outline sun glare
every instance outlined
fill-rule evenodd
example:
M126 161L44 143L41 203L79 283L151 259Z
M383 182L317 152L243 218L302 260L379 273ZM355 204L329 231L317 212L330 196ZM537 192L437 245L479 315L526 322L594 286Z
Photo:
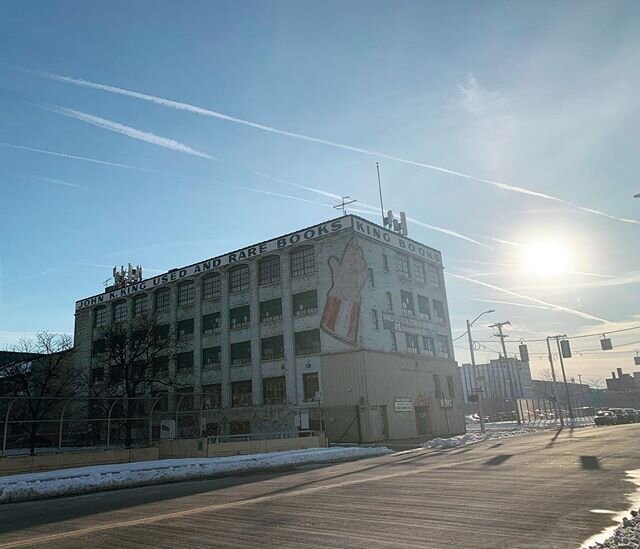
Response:
M559 243L551 241L540 241L529 244L525 247L523 255L523 266L526 272L540 276L548 277L561 275L567 272L570 266L571 259L569 251L566 247Z

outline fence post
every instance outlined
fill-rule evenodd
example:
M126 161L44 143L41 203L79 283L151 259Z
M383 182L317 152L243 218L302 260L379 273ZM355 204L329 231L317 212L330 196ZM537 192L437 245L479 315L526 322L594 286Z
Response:
M110 445L110 440L111 420L111 416L113 409L117 403L120 398L115 398L115 399L112 405L110 406L108 414L107 423L107 433L106 448L109 449Z
M68 404L71 402L71 399L67 400L66 400L63 406L60 417L59 432L59 442L58 447L60 451L62 447L63 427L64 415Z
M152 424L153 413L154 409L157 404L163 397L161 396L162 397L157 397L152 404L150 411L149 418L149 446L152 446L152 442L153 430L152 431L153 423Z
M176 405L176 419L175 434L175 438L177 439L180 437L178 436L179 430L179 407L181 403L184 398L189 393L182 393L179 398Z
M4 424L3 441L2 452L1 456L5 456L8 431L9 416L12 408L17 399L14 398L10 403L5 415Z
M204 437L203 425L202 427L204 411L204 406L206 402L209 395L206 393L201 393L200 411L199 420L199 427L200 437Z

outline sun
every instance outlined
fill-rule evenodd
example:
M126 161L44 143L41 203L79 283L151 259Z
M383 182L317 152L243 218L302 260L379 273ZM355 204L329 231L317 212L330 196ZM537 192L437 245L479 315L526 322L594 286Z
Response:
M530 243L524 247L522 258L524 270L529 273L540 276L548 277L557 276L564 274L569 270L571 262L570 250L560 242L549 240L544 240Z

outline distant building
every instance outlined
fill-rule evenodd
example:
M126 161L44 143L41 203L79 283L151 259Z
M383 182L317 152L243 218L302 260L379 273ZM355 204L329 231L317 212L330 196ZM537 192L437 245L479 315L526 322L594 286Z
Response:
M254 245L78 301L76 305L75 340L77 365L96 379L110 379L97 358L103 331L111 323L135 323L137 315L153 313L162 325L175 328L183 349L175 359L167 360L166 375L185 391L211 395L211 400L220 409L265 408L265 413L248 415L246 421L223 425L224 433L264 432L270 427L260 423L269 406L288 406L296 409L290 428L309 425L304 410L326 408L325 426L330 439L370 441L432 433L438 435L464 432L462 389L454 359L441 255L439 251L356 216L347 215Z
M486 414L511 410L515 409L511 403L507 403L511 398L511 393L509 377L510 372L516 399L531 398L531 373L529 363L515 358L508 358L508 371L504 360L496 359L492 360L488 363L474 365L464 364L459 368L462 379L464 403L469 405L468 396L473 393L475 389L482 389L483 402ZM470 407L475 410L475 404Z
M622 368L617 368L617 377L615 372L611 372L612 377L606 379L607 389L607 404L611 407L627 407L640 408L640 372L635 372L632 374L623 373Z

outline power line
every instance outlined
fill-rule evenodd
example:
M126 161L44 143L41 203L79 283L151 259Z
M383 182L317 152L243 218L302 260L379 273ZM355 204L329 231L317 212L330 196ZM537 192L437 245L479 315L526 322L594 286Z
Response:
M640 325L628 328L623 329L608 331L603 331L595 333L589 334L580 335L572 336L566 336L565 339L576 339L590 337L597 337L606 334L606 335L623 332L640 329ZM522 338L525 343L546 342L546 338L544 339L527 339ZM481 342L489 343L494 342L491 340L478 340ZM509 341L506 343L512 343L516 344L520 342L513 340L515 341Z

